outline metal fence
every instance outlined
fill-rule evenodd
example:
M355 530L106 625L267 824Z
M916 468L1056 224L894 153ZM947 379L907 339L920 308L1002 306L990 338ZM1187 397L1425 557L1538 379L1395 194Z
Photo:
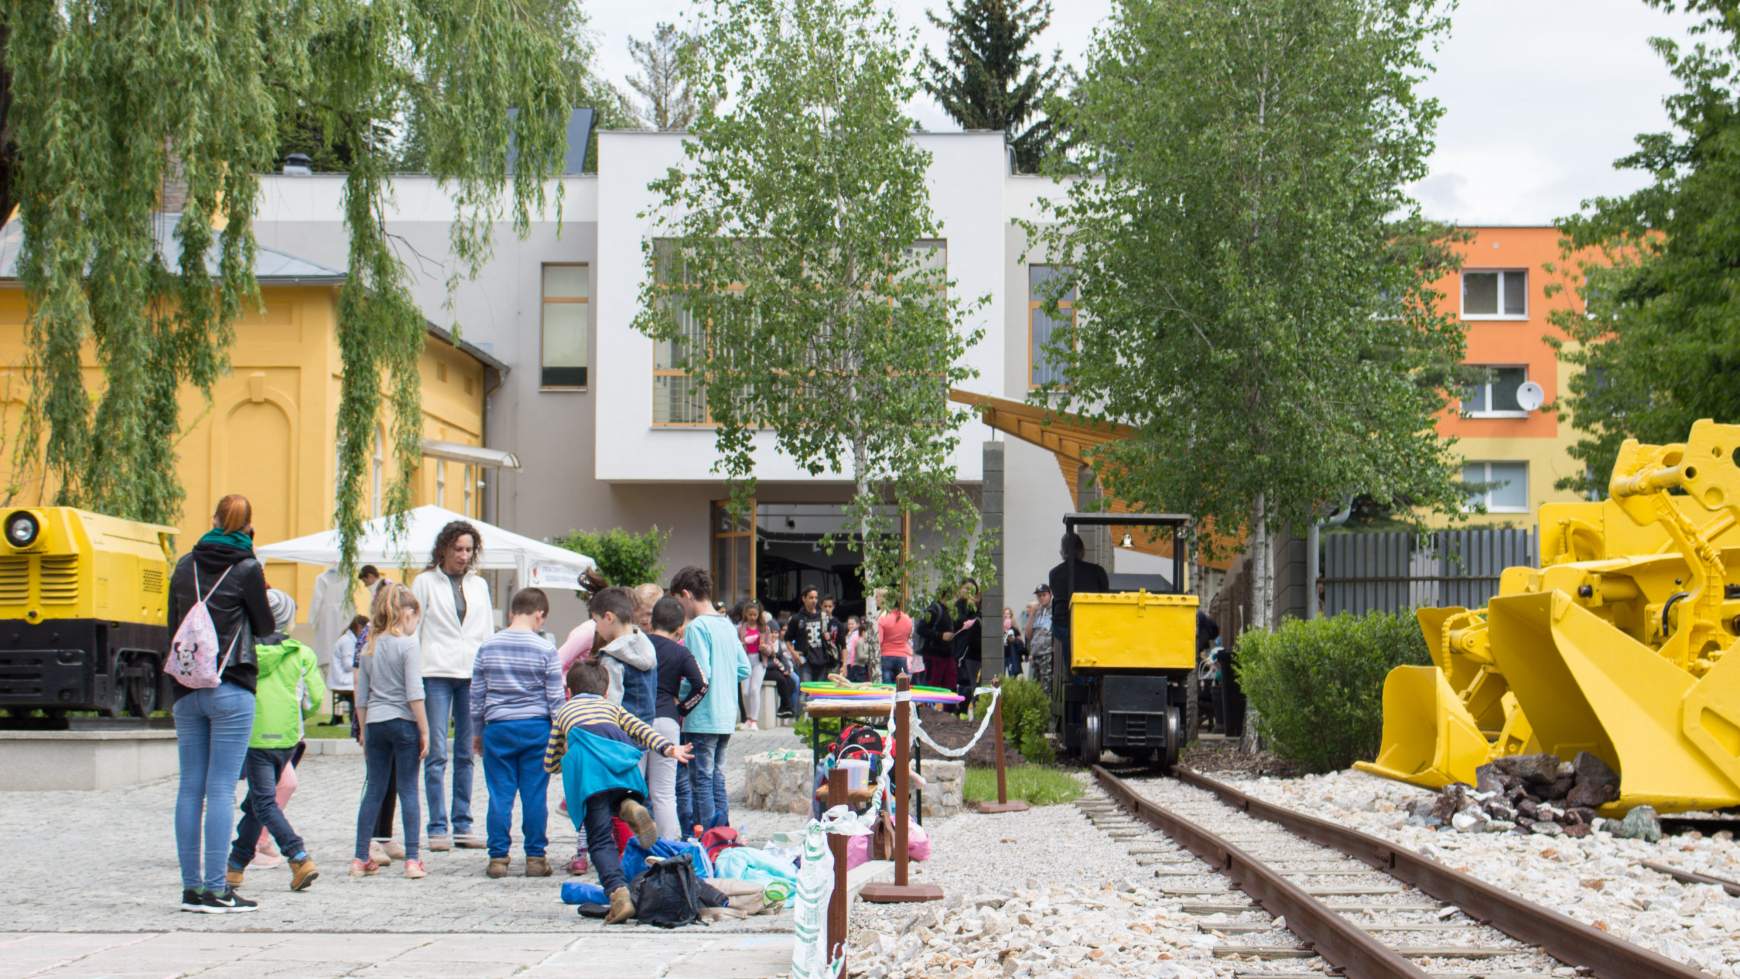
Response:
M1325 613L1331 615L1346 611L1358 614L1373 611L1397 612L1417 607L1451 606L1480 607L1497 593L1500 574L1507 567L1536 564L1537 549L1534 531L1496 528L1438 531L1422 539L1408 531L1360 532L1324 535L1322 574Z

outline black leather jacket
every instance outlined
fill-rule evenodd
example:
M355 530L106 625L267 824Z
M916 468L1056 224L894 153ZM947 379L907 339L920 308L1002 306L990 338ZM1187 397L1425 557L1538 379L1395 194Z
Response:
M206 593L207 607L217 632L220 660L234 641L222 679L253 692L257 675L255 637L269 635L276 629L269 606L263 569L253 553L222 544L201 541L178 561L171 579L168 609L168 626L172 637L188 610L197 602L194 571L197 567L199 588ZM176 683L171 685L176 698L190 691Z

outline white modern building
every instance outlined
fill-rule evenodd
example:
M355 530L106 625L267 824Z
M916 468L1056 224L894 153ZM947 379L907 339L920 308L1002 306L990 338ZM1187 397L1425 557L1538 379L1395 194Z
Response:
M510 367L486 403L486 446L514 453L523 469L482 471L485 517L533 537L618 527L637 532L655 526L672 533L664 556L667 570L691 563L712 568L726 599L756 593L779 604L793 594L798 581L853 595L847 555L823 556L812 544L850 491L845 479L811 479L764 440L758 464L757 518L752 525L732 524L720 505L728 493L714 467L714 432L670 355L631 327L646 269L643 246L654 233L652 181L683 161L681 133L605 132L599 136L597 175L565 174L550 187L561 203L539 216L523 239L504 218L496 227L493 254L476 277L459 285L449 301L447 282L459 270L448 242L455 211L447 193L426 175L397 177L387 222L426 315ZM962 299L989 298L975 313L985 336L966 356L977 377L964 388L1021 403L1045 370L1038 353L1050 326L1030 287L1048 268L1028 255L1019 221L1041 218L1039 202L1062 191L1054 180L1010 174L1001 132L914 135L932 157L929 180L948 277ZM1011 437L1003 449L1003 604L1019 607L1056 559L1060 514L1076 507L1057 455L1037 445ZM336 268L344 268L347 244L341 218L342 175L267 176L255 229L262 244ZM978 492L985 444L1007 436L975 419L965 428L955 463L961 483ZM1151 572L1162 564L1133 551L1119 551L1118 570Z

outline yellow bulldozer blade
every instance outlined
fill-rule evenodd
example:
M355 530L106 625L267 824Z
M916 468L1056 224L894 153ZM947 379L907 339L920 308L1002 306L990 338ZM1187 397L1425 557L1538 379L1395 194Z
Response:
M1526 710L1539 749L1567 759L1584 750L1601 758L1620 775L1620 799L1602 810L1616 813L1644 803L1666 812L1740 806L1740 661L1728 656L1700 678L1683 670L1559 591L1492 598L1487 608L1492 648L1500 671Z
M1490 759L1492 747L1444 674L1437 666L1403 666L1393 669L1386 678L1383 697L1383 731L1379 755L1374 762L1355 762L1356 769L1430 788L1440 788L1455 782L1475 783L1475 770Z

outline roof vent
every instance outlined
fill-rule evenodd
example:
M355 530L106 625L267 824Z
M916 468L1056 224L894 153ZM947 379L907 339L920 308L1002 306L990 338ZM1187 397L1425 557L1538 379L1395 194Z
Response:
M292 153L286 156L282 169L283 175L302 176L312 175L311 158L304 153Z

